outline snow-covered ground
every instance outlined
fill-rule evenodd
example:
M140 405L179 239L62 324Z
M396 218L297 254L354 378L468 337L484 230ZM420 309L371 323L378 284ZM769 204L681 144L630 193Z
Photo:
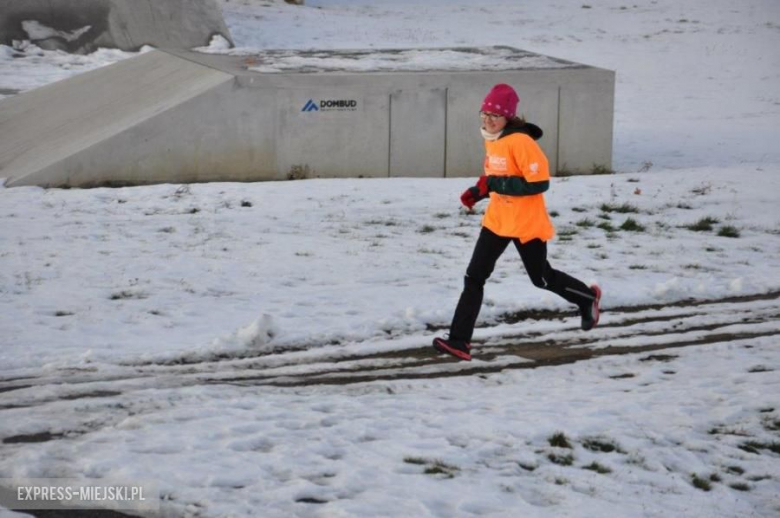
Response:
M316 180L280 183L175 185L85 190L0 189L0 479L37 477L120 478L156 482L165 495L161 511L168 516L771 516L780 513L780 347L780 147L780 3L773 0L713 1L574 2L309 0L304 7L262 0L221 0L226 19L240 52L260 49L423 48L504 45L617 70L614 176L555 178L546 198L559 234L549 247L552 265L604 288L604 324L589 334L578 332L572 307L531 285L510 249L489 281L472 363L445 362L425 348L434 334L449 322L481 219L460 209L458 198L469 179ZM0 48L0 95L9 96L134 54L103 50L86 57L21 46ZM605 354L551 367L539 356L569 346ZM551 445L559 431L572 448Z

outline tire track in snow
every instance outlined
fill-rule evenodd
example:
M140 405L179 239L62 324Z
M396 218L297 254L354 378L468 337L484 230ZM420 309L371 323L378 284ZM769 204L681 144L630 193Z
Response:
M126 393L149 388L173 388L207 384L264 385L282 387L349 384L376 381L434 378L492 373L508 369L531 368L575 362L606 355L628 354L780 335L780 291L764 294L730 298L714 301L684 301L672 304L616 308L605 312L603 323L594 331L585 334L575 326L572 318L563 318L561 313L555 313L557 321L534 322L532 326L545 328L519 333L506 323L480 329L492 336L474 342L474 362L460 362L447 356L437 355L430 346L430 336L406 338L415 342L410 347L396 346L394 338L384 350L366 352L367 342L303 350L268 352L250 357L220 358L184 364L152 363L112 366L113 372L85 372L73 371L50 377L20 377L0 381L0 411L35 406L57 401L110 398ZM548 312L522 313L524 320L530 315L543 316ZM505 320L519 323L520 313Z

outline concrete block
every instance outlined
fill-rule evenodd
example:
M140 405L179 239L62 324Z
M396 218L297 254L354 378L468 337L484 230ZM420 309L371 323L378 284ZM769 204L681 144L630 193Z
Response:
M214 0L29 0L0 0L0 44L11 45L13 40L30 40L45 49L57 49L75 53L89 53L100 47L117 48L134 52L146 44L162 49L188 49L209 44L213 35L220 34L232 43L231 36L222 16L221 10Z
M446 134L447 92L445 88L405 89L390 93L390 177L443 177L445 172Z
M580 81L563 83L560 88L560 116L557 171L574 174L587 174L595 172L611 170L612 156L614 95L615 72L599 70L584 70Z
M306 64L299 70L276 72L257 71L257 64L279 64L278 55L239 56L209 55L186 51L156 51L0 101L0 177L7 177L7 185L82 186L142 184L171 182L280 180L289 178L421 176L477 177L481 173L485 147L480 135L478 111L485 93L497 82L513 84L520 96L519 112L546 132L540 143L548 157L552 171L583 173L611 167L614 72L532 56L530 67L500 70L435 70L375 71L321 70ZM315 53L328 63L351 64L376 51L331 51ZM283 54L305 61L314 53L287 51ZM389 51L392 59L402 63L402 51ZM480 56L490 56L492 49L483 49Z

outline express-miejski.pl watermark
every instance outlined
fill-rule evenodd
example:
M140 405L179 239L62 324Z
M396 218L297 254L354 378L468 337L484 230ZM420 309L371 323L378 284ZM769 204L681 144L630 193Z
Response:
M22 510L45 509L100 509L150 511L158 511L160 503L159 492L155 484L144 482L131 482L100 479L76 479L50 478L20 479L0 478L0 507Z

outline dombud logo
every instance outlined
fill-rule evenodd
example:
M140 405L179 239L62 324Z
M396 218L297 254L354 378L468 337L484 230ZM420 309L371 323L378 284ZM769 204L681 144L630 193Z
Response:
M304 105L304 106L302 110L300 110L304 112L319 111L319 109L316 103L311 99Z
M302 112L331 111L357 111L358 107L358 101L354 99L322 99L318 101L309 98L301 110Z

